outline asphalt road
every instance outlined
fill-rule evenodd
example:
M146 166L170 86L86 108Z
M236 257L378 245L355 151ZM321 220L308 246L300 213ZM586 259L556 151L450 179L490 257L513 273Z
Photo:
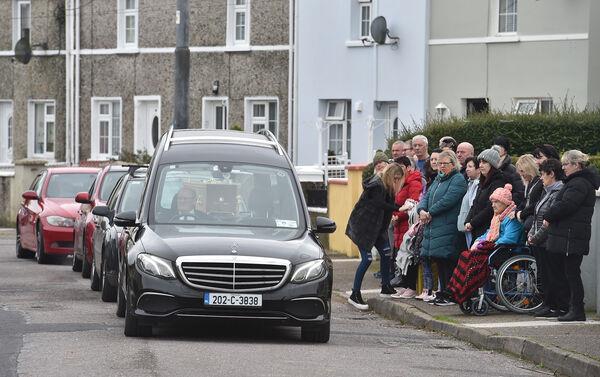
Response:
M99 293L89 290L89 281L71 270L70 259L63 265L37 265L34 260L17 260L14 253L14 238L0 238L0 376L269 376L462 376L542 376L550 373L531 364L500 354L476 349L468 344L437 334L414 329L382 318L371 312L363 313L354 310L340 298L334 298L332 335L329 344L308 344L300 341L299 329L266 327L247 323L194 323L183 326L159 328L153 338L126 338L123 334L123 320L114 315L116 305L101 302Z

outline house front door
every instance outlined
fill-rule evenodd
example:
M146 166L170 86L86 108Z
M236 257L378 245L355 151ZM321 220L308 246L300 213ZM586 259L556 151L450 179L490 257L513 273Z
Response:
M134 150L137 154L138 151L145 151L151 155L153 154L155 145L157 144L161 133L160 120L160 100L147 100L139 100L136 105L136 120L134 140Z

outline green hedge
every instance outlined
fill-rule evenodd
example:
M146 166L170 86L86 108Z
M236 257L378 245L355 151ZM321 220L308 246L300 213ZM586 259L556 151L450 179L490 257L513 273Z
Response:
M554 145L560 152L572 149L577 149L592 155L600 153L600 109L579 112L571 110L556 111L551 114L520 115L516 114L498 113L477 114L464 118L452 118L444 121L436 120L431 120L423 125L407 129L401 134L400 139L406 140L417 134L424 134L430 141L431 147L437 146L438 140L444 136L453 136L458 142L467 141L473 144L477 152L490 147L495 136L503 135L511 140L511 154L520 155L532 152L536 145L546 143ZM598 156L593 162L599 166Z

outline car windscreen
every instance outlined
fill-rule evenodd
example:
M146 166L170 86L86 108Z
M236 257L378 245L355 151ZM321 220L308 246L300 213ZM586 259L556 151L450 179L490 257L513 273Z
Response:
M151 221L157 224L190 224L224 226L280 228L281 229L297 229L304 226L298 195L293 175L290 170L277 167L240 163L218 162L186 163L160 166L157 183L153 189L153 197Z
M97 173L59 173L53 174L49 177L49 182L46 191L46 197L51 198L74 198L78 192L87 192L97 177Z
M144 187L144 180L131 180L127 182L127 183L122 194L122 197L119 210L116 212L133 211L137 211L139 206Z
M116 185L120 177L127 173L123 171L111 171L107 172L103 179L102 184L99 195L100 200L107 201L112 191Z

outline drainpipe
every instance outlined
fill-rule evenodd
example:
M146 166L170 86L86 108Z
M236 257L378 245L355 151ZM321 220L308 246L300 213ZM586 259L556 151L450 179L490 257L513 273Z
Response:
M293 81L294 85L293 90L294 90L293 107L293 129L294 135L293 146L294 150L293 159L294 163L298 163L298 150L299 119L298 109L299 105L299 90L298 85L299 81L298 77L299 77L298 63L299 59L299 46L298 42L299 34L299 1L295 0L294 3L294 70L294 76Z
M293 119L295 112L293 108L295 100L294 93L295 82L293 81L295 68L294 61L294 51L295 47L294 34L294 8L295 0L289 0L289 9L288 22L289 26L288 37L288 130L287 134L288 138L287 144L289 153L292 157L292 160L295 165L297 160L294 146L295 136L294 138L295 123Z
M75 30L75 76L75 82L74 84L75 88L74 95L74 125L73 123L74 131L74 162L77 166L79 163L79 121L80 111L79 113L80 105L80 0L76 0Z
M65 74L65 133L66 131L65 140L65 158L68 165L72 165L72 137L71 132L72 128L71 123L71 111L70 113L71 106L70 79L71 75L70 64L70 35L71 22L70 18L71 0L65 0Z

